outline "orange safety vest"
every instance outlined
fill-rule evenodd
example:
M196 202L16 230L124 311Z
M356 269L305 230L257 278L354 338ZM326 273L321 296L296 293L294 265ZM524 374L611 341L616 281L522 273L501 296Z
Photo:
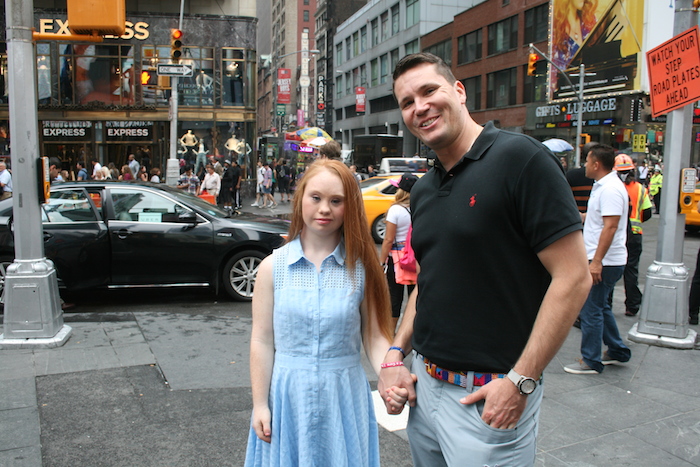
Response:
M629 221L633 234L642 234L642 221L641 217L642 213L642 204L644 200L644 192L645 188L641 183L633 182L625 185L630 201Z

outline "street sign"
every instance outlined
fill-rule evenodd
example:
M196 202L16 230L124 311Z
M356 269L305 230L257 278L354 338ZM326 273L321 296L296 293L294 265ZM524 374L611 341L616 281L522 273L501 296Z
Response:
M700 48L698 42L698 26L694 26L646 53L647 59L650 87L650 93L653 117L675 110L700 99Z
M276 107L276 115L279 116L284 116L286 113L286 108L285 104L277 104Z
M300 86L305 87L309 87L310 85L310 78L307 76L302 76L299 78L299 82Z
M158 76L185 77L189 77L193 76L193 68L191 65L181 64L176 65L168 64L157 64L157 72Z

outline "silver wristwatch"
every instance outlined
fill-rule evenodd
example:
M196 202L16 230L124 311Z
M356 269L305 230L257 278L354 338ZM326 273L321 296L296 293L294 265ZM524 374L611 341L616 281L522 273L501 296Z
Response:
M520 375L512 369L507 373L507 378L510 379L517 388L521 394L526 395L533 393L537 385L537 381L533 378Z

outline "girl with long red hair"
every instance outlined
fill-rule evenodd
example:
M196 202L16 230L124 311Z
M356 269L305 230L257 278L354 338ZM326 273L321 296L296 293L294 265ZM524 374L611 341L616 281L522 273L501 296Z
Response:
M367 223L358 185L349 169L339 161L324 159L312 164L299 184L293 200L293 214L287 243L261 262L257 275L253 303L253 323L250 360L253 412L245 466L281 466L332 465L379 466L378 432L369 386L361 362L362 346L375 372L379 373L393 334L387 285ZM407 389L392 388L388 395L401 404L407 400Z

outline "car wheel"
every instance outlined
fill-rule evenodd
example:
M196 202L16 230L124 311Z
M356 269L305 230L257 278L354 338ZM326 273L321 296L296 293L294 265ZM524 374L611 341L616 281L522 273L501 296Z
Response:
M260 263L267 255L259 251L250 250L239 253L230 258L223 269L223 284L226 291L234 300L243 301L250 301L253 296L253 291L256 277Z
M383 214L376 218L372 225L371 232L374 239L376 243L382 243L384 239L386 228L385 215Z

